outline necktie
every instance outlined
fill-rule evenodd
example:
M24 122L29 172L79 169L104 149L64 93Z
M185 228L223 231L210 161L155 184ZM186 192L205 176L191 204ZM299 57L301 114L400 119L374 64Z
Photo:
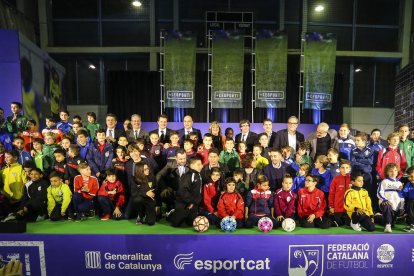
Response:
M247 138L245 136L247 135L243 134L242 137L242 142L245 142L245 138Z
M189 132L187 131L186 130L185 139L188 139Z
M139 138L138 137L138 132L139 131L135 130L135 139Z
M109 135L112 139L113 137L113 135L112 130L109 130Z
M160 137L161 142L164 142L165 137L164 132L164 130L159 131L161 132L161 136Z

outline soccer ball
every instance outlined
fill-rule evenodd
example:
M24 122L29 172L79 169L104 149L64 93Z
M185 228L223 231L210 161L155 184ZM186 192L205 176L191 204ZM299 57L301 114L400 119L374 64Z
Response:
M271 231L273 227L273 223L271 219L267 217L262 217L258 222L258 226L259 230L263 232L267 232Z
M235 230L237 226L237 223L235 219L230 216L228 216L223 218L220 224L222 230L226 232L231 232Z
M295 228L296 224L294 220L290 218L286 218L282 223L282 227L284 231L288 232L292 232Z
M193 226L196 231L199 232L204 232L208 230L209 226L209 222L207 218L203 216L198 216L194 219L193 224Z

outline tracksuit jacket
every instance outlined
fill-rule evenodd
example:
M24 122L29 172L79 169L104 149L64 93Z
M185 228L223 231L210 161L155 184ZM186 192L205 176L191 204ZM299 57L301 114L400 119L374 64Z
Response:
M78 147L79 145L80 151L79 156L84 160L86 160L86 158L89 146L90 146L90 144L88 141L85 146L80 145L82 144L77 143Z
M399 149L403 150L405 154L406 160L406 164L407 162L406 168L408 168L413 165L414 165L414 142L410 141L408 138L404 141L400 140L399 145L398 144Z
M272 209L274 203L273 194L271 190L264 191L260 189L255 188L252 190L247 194L245 207L248 207L248 210L249 214L257 215L261 216L266 215L271 215L271 207Z
M328 202L328 207L330 208L334 208L334 212L337 213L345 212L344 203L344 196L346 192L350 187L351 180L350 179L350 174L347 174L344 176L340 174L334 178L333 179L330 186Z
M338 136L339 151L339 155L340 159L345 159L350 160L350 156L352 149L356 148L355 147L355 142L353 137L349 136L345 138L345 139Z
M89 177L87 185L88 185L89 191L90 192L85 192L81 191L81 189L84 185L83 182L83 178L81 175L77 175L74 179L74 193L79 193L86 199L91 199L95 197L98 191L99 183L98 185L98 180L96 177L92 176Z
M243 198L239 193L235 192L231 193L225 192L220 196L217 206L218 215L221 219L227 216L235 216L237 220L238 219L243 219L244 217L244 203Z
M357 208L362 209L367 216L373 216L373 211L370 197L369 196L368 191L362 188L353 186L345 193L344 202L344 206L346 210L349 217L351 218L353 213L355 212Z
M292 218L295 212L295 206L296 194L292 191L290 190L286 191L282 189L279 189L275 192L274 197L274 201L275 217L279 216L283 216L285 218Z
M70 131L72 127L72 124L69 122L64 122L60 121L62 122L57 123L56 127L64 133L66 133Z
M89 165L92 171L92 175L96 175L97 172L103 173L112 166L113 152L113 147L111 143L105 141L105 145L102 154L99 149L98 141L96 141L90 145L88 151L86 158Z
M332 181L332 176L329 170L326 170L323 174L319 173L318 169L314 168L313 168L311 172L313 174L315 174L319 176L319 180L317 186L317 188L322 190L323 192L328 193L330 188L330 185Z
M66 160L66 164L64 174L64 179L66 180L70 180L70 183L74 184L73 183L74 177L78 175L79 175L78 169L78 165L84 160L79 156L72 157L74 158L68 157Z
M321 217L325 214L326 204L325 197L323 192L316 187L311 193L307 188L303 188L299 190L298 197L298 218L305 218L314 213L316 219L317 218Z
M303 188L305 183L305 178L307 177L303 176L299 176L299 175L294 178L293 183L291 190L295 192L296 193L298 192L300 188Z
M403 175L407 166L406 158L405 155L404 151L400 150L398 147L394 149L393 149L389 147L383 149L379 152L377 161L376 170L381 179L385 179L386 177L384 174L384 170L387 164L391 163L395 163L400 166L400 172L397 178L401 178Z
M115 206L120 208L124 205L125 201L124 191L122 183L120 181L110 182L106 180L105 180L100 187L98 192L98 196L108 197L114 204ZM117 194L108 194L109 191L114 191L115 189L116 193Z
M215 182L211 182L203 186L203 201L202 208L206 210L210 213L212 213L217 210L217 206L220 195L220 186L219 188L220 183L218 180L215 184Z
M12 163L14 164L6 165L0 173L2 180L3 188L0 190L3 195L10 199L12 203L20 201L23 195L24 185L27 181L26 174L21 165L17 163Z
M230 153L225 150L221 151L219 157L219 162L222 163L226 164L228 168L231 172L240 167L240 157L237 152L233 149Z
M22 166L25 161L29 161L33 159L32 158L29 152L22 150L23 151L19 151L19 156L18 161L19 165L20 163Z
M197 209L202 200L202 179L200 174L196 171L190 168L189 171L182 175L180 180L180 184L177 193L175 203L176 207L187 207L193 204Z
M399 188L403 185L399 180L389 178L385 178L387 179L382 180L378 187L377 193L379 200L379 204L383 204L382 203L387 201L390 203L393 210L396 211L404 208L404 198L401 197Z
M71 190L67 184L62 183L57 187L55 187L51 185L47 188L47 195L48 203L47 208L49 216L50 215L57 204L63 205L61 207L61 213L65 213L71 202L72 194Z
M45 179L39 179L39 180L25 184L24 191L21 204L20 203L20 208L26 207L33 210L39 211L43 208L46 213L47 203L47 189L50 183Z
M404 196L405 200L414 200L414 184L410 182L407 182L402 192Z
M352 171L360 171L364 173L370 174L372 170L373 161L374 153L372 149L368 147L361 149L357 147L355 147L351 152L351 159L350 159L352 167Z
M335 163L330 163L328 164L326 169L329 171L330 171L332 178L333 178L340 174L339 169L339 162Z

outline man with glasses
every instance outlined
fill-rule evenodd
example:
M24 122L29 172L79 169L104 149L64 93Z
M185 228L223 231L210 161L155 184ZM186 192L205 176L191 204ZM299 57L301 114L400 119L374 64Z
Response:
M327 155L327 151L331 148L336 148L339 152L339 145L337 135L337 131L333 129L330 129L328 124L322 121L317 127L316 131L310 134L307 139L310 145L310 155L313 160L320 155Z
M131 120L132 130L128 130L126 133L127 135L127 139L129 143L134 143L139 138L143 138L145 141L145 143L148 143L149 139L149 133L145 130L141 129L141 123L142 125L141 116L137 114L133 114L131 117Z
M241 120L239 125L241 130L241 133L237 134L235 138L236 143L245 142L246 146L247 147L246 152L252 152L254 144L258 143L258 135L255 133L250 131L250 124L249 120L245 119L244 119L242 120Z
M295 151L297 151L300 142L302 142L305 140L303 134L297 131L298 125L298 118L295 116L290 116L288 119L287 125L287 129L283 129L277 132L275 143L276 148L277 148L281 149L282 147L289 146Z

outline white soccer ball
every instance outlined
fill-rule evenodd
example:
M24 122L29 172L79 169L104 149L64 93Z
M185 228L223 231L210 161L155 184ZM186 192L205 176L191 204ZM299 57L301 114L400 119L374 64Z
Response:
M292 232L295 228L296 224L294 220L290 218L286 218L282 223L282 227L284 231L288 232Z

